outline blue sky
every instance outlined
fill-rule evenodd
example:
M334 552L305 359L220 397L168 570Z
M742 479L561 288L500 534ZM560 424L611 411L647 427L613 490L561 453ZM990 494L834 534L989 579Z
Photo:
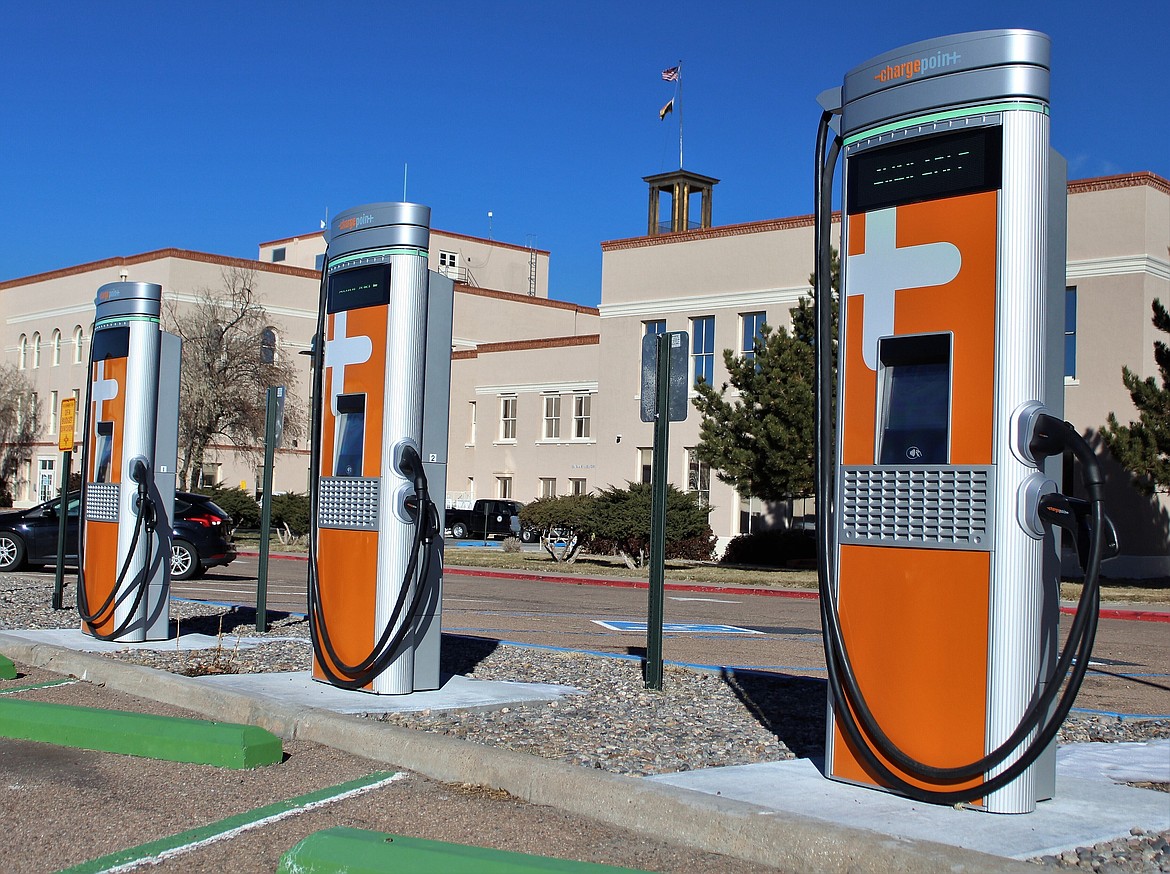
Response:
M1035 28L1053 36L1053 145L1068 158L1072 179L1147 169L1170 177L1170 3L1160 0L1098 3L982 0L976 3L616 2L250 2L47 3L6 4L0 36L0 196L8 217L0 241L0 280L168 246L253 258L259 242L317 230L320 219L353 205L402 198L405 164L409 199L431 205L435 228L476 235L494 238L551 250L550 296L590 305L600 302L601 241L645 234L647 196L643 176L678 168L678 119L657 114L674 92L659 74L682 59L686 168L721 179L712 198L716 225L811 213L811 165L820 90L840 84L843 73L868 58L908 42L956 32L1003 27Z

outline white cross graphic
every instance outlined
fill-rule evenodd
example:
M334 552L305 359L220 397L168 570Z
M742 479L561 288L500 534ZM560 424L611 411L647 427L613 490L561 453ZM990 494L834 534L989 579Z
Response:
M108 400L112 400L117 397L119 388L118 382L114 379L105 379L105 360L97 362L96 374L91 384L90 394L91 402L94 406L93 417L93 422L102 421L102 404Z
M324 366L327 370L333 368L332 375L330 401L333 414L338 416L337 397L344 392L344 370L347 365L363 363L369 359L372 353L372 341L367 335L346 336L347 313L343 311L336 314L334 318L334 337L325 343Z
M901 290L947 284L958 275L962 262L960 250L953 243L941 242L899 248L896 244L896 207L868 212L865 221L865 253L846 256L847 296L861 296L864 301L862 340L863 360L870 369L876 371L878 339L894 334L895 292Z

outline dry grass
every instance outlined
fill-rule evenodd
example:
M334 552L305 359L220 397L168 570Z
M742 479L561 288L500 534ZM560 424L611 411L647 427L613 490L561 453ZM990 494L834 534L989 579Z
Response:
M480 549L470 547L447 551L446 557L449 565L518 571L525 573L593 576L624 579L648 579L647 569L629 570L618 557L585 555L572 564L557 563L545 553L530 552L509 554L497 549ZM807 569L727 567L713 563L667 561L666 576L668 582L777 588L815 589L817 585L817 572ZM1151 580L1103 580L1101 584L1101 601L1112 603L1170 604L1170 579L1162 578ZM1061 585L1061 597L1066 600L1077 600L1081 591L1081 582L1067 581Z

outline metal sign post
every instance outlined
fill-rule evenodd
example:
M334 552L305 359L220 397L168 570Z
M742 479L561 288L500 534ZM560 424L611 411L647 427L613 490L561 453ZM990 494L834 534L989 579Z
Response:
M59 448L63 454L63 467L60 490L58 539L54 589L51 602L52 609L63 609L64 567L66 548L68 501L69 484L72 472L71 467L76 416L76 398L66 398L61 400L59 423Z
M654 422L652 474L652 496L646 660L644 668L644 682L647 689L661 690L663 669L662 650L667 496L668 492L667 463L670 421L685 421L687 411L686 384L686 366L687 332L665 332L643 337L642 376L642 420Z
M267 631L266 602L268 565L270 546L271 518L271 494L275 451L279 446L282 437L285 388L281 386L267 388L265 450L262 478L261 519L257 589L256 628L258 632Z

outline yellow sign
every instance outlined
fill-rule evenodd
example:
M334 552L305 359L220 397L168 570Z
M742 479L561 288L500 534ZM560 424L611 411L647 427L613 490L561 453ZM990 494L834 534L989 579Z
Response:
M77 400L73 398L65 398L60 401L59 438L59 449L63 452L72 452L75 446L74 436Z

